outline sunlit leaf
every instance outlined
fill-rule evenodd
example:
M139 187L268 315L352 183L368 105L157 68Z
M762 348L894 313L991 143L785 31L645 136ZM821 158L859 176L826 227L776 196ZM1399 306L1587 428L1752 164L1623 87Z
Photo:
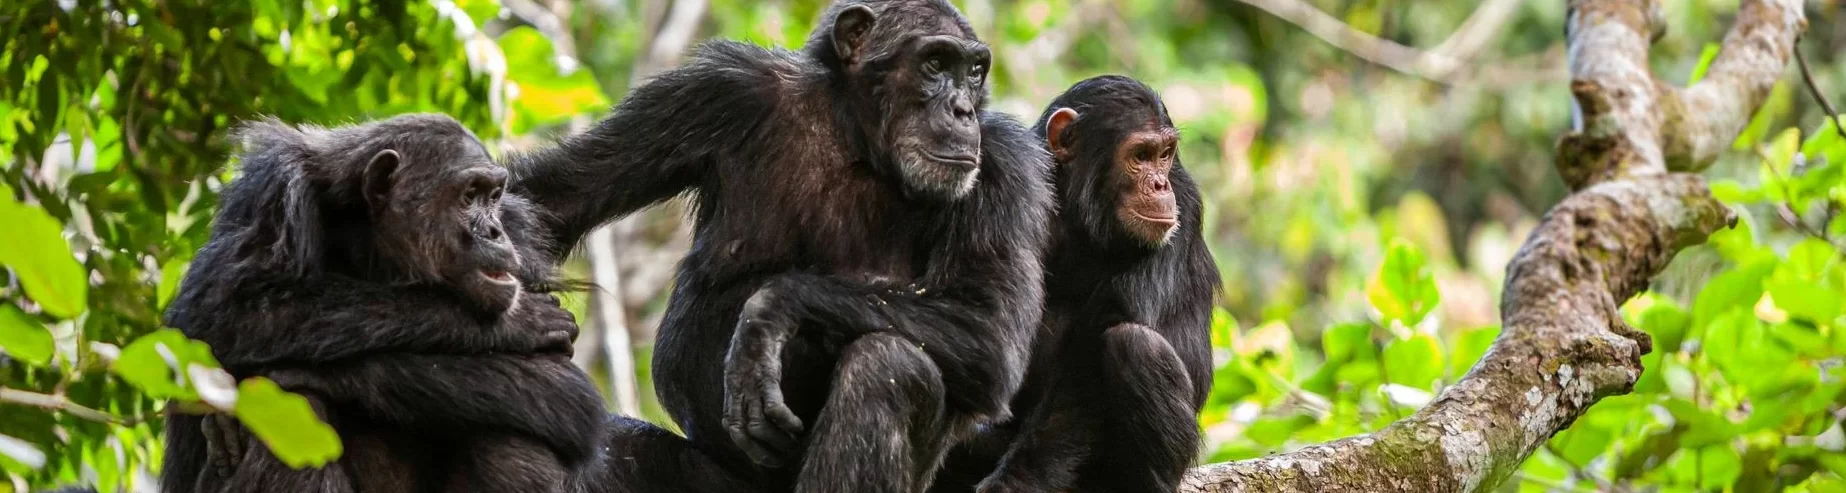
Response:
M157 289L157 295L158 305L164 309L176 293L183 276L190 265L190 262L182 261L172 261L161 266L161 277Z
M11 304L0 304L0 352L32 366L43 367L50 363L54 349L54 339L46 326Z
M1693 325L1702 327L1709 323L1718 315L1726 311L1739 308L1746 309L1753 305L1763 292L1763 281L1776 266L1779 261L1774 258L1762 258L1754 262L1717 275L1707 282L1696 297L1693 306Z
M1720 45L1716 43L1707 43L1704 47L1700 56L1700 60L1693 70L1687 83L1688 86L1698 83L1705 75L1718 54L1720 50Z
M1329 326L1323 334L1321 341L1324 356L1329 363L1350 361L1359 351L1373 352L1371 336L1372 329L1369 324L1349 323Z
M1386 321L1397 321L1406 326L1415 326L1441 301L1433 275L1426 264L1422 253L1409 242L1400 238L1392 241L1384 261L1375 272L1366 288L1367 298Z
M73 256L71 247L62 234L62 225L42 209L15 201L7 194L0 194L0 224L7 224L6 241L0 241L0 264L14 270L27 295L49 314L64 319L74 318L84 310L87 304L88 276L83 267Z
M122 349L122 354L112 365L113 372L155 398L175 398L189 400L197 399L198 395L188 382L186 375L180 370L196 363L212 367L218 366L207 345L187 338L177 330L161 329L141 337Z
M236 416L248 429L266 444L276 457L293 468L320 467L342 455L342 444L336 432L318 417L307 399L299 395L285 391L268 379L258 377L245 380L240 384L235 409Z

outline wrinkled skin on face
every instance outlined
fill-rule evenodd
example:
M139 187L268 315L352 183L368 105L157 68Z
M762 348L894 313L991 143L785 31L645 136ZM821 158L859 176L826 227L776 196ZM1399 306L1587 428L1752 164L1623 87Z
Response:
M493 162L482 147L477 144L448 147L454 152L423 152L419 155L407 155L391 149L381 151L367 164L364 174L364 190L374 227L376 248L388 259L411 259L412 265L397 266L415 279L453 287L486 314L495 315L512 309L522 286L513 274L519 270L521 260L501 224L501 205L508 173Z
M980 112L986 101L986 78L991 65L991 52L958 17L927 10L932 6L895 6L876 14L871 7L860 5L843 10L835 17L831 43L845 71L852 99L861 112L871 111L859 121L872 122L865 140L886 159L909 193L949 200L962 198L973 188L981 163L981 131Z

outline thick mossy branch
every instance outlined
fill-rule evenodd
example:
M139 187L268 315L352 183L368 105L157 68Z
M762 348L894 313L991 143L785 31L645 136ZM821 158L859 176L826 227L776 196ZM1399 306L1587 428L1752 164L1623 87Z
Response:
M1550 210L1509 264L1502 306L1503 332L1490 351L1461 380L1415 414L1377 432L1258 459L1195 467L1181 492L1484 492L1507 480L1525 459L1602 397L1629 392L1641 371L1640 357L1651 349L1648 336L1625 324L1617 311L1621 303L1641 290L1683 248L1703 242L1710 233L1734 223L1735 216L1711 196L1703 180L1696 175L1668 172L1706 167L1745 124L1778 79L1805 24L1798 0L1746 0L1707 78L1686 91L1658 82L1647 71L1647 45L1661 32L1659 4L1648 0L1571 0L1567 34L1571 54L1574 128L1559 141L1556 160L1559 172L1574 193Z

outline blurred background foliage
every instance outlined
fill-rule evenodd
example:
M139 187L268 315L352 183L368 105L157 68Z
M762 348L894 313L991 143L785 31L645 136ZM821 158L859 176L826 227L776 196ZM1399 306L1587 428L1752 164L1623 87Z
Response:
M675 62L700 39L717 36L791 47L799 44L825 4L820 0L439 0L424 2L337 0L8 0L0 9L0 281L0 493L76 482L151 492L160 461L160 409L234 413L293 464L312 465L337 456L340 444L293 396L260 379L230 383L203 346L161 328L159 315L208 229L217 191L232 174L225 130L256 115L331 125L413 111L443 112L462 120L502 154L537 145L591 123L631 86ZM1565 2L1505 0L956 0L995 52L994 107L1026 119L1073 80L1106 72L1134 75L1160 90L1184 133L1183 156L1208 197L1207 232L1227 287L1212 328L1218 363L1215 390L1204 417L1208 461L1249 458L1375 429L1411 412L1465 372L1497 336L1499 289L1507 262L1542 213L1566 192L1551 165L1552 144L1571 121L1562 40ZM1681 255L1649 292L1627 304L1624 315L1657 339L1635 394L1605 400L1541 451L1503 488L1507 491L1846 491L1846 374L1845 263L1846 137L1834 131L1793 70L1710 176L1721 198L1739 208L1742 224ZM673 268L690 232L679 203L616 222L600 240L613 254L598 291L569 299L586 326L577 357L610 391L611 404L670 426L651 399L646 362ZM1730 22L1736 1L1665 0L1670 33L1652 49L1653 70L1676 83L1693 79ZM1804 50L1823 93L1846 101L1846 37L1839 0L1809 0ZM630 350L639 376L638 402L621 387ZM591 263L577 257L572 271L590 278Z

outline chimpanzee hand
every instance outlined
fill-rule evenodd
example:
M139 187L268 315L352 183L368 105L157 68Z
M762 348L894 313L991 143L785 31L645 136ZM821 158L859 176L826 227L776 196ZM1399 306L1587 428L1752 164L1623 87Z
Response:
M723 423L733 441L758 464L769 467L781 467L784 458L796 452L803 424L785 404L780 382L782 375L781 360L783 347L793 332L792 322L775 308L775 298L769 288L760 289L745 303L725 363L725 413Z
M243 430L239 422L231 415L212 414L201 417L201 430L206 442L207 466L201 470L198 485L216 485L223 484L232 477L245 457L247 442L250 435Z
M497 328L503 337L510 340L503 348L510 352L525 354L534 353L571 355L574 351L573 341L579 335L579 328L572 314L567 310L563 309L557 297L543 293L522 292L516 308L502 317Z

